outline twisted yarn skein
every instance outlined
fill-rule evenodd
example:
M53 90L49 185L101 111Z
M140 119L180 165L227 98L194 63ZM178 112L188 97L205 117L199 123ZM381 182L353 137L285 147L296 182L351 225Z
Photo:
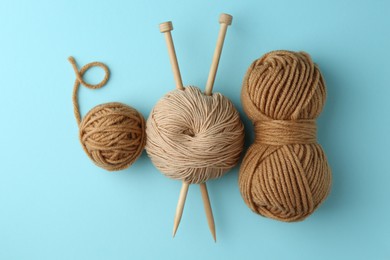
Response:
M326 198L331 188L331 171L323 150L316 140L316 125L315 120L322 111L326 97L325 83L318 67L312 60L310 56L303 52L279 51L273 51L254 61L248 70L244 78L241 97L244 110L254 125L255 135L255 140L246 153L241 166L239 176L239 185L242 196L247 205L255 212L269 218L289 222L302 220L311 214Z
M184 181L191 184L205 182L209 179L220 177L238 163L243 148L244 138L244 128L237 111L231 101L219 93L214 93L210 96L205 95L199 88L191 86L181 90L177 89L164 96L156 105L151 112L147 122L147 137L146 150L154 165L164 174L168 177Z
M142 115L135 109L122 103L114 102L99 105L90 110L82 120L81 118L78 100L78 91L80 84L92 89L97 89L104 86L108 80L109 76L109 70L105 64L98 62L93 62L86 65L78 71L76 63L72 56L68 59L72 65L75 72L76 78L73 91L73 104L75 117L79 127L79 139L84 150L90 159L98 166L110 171L115 171L124 169L128 167L141 155L146 141L145 132L145 121ZM95 85L85 82L82 77L85 72L93 66L101 67L105 72L105 77L100 83Z

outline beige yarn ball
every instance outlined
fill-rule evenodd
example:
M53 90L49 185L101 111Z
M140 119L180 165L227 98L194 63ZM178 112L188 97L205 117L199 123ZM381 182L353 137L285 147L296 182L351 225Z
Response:
M244 127L237 111L231 101L219 93L214 93L210 96L205 95L199 88L191 86L181 90L174 90L163 97L152 110L147 121L146 130L147 137L146 150L154 165L164 174L170 178L184 181L188 183L203 183L210 179L220 177L238 163L244 142Z

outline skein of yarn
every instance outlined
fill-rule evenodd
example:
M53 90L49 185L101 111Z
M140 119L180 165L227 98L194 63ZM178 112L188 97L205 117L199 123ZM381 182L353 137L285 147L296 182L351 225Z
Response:
M255 140L248 150L240 167L239 180L239 185L242 196L247 205L255 212L264 216L278 220L288 222L303 220L313 212L325 199L330 191L331 185L331 172L325 154L316 139L316 119L322 111L326 97L326 90L324 81L319 69L308 54L302 52L280 51L273 51L254 61L247 71L243 82L241 99L245 112L253 123L255 132Z
M109 70L105 64L98 62L93 62L83 66L79 72L74 57L69 57L68 61L72 64L76 77L73 90L73 104L75 117L79 127L79 139L84 150L90 159L98 166L110 171L115 171L125 169L135 162L142 152L146 141L145 132L145 121L142 115L135 109L122 103L114 102L99 105L90 110L81 121L78 98L78 91L80 84L91 89L97 89L103 87L109 79ZM101 82L95 85L85 82L82 77L85 72L90 68L95 66L101 67L105 72L105 77Z
M205 182L210 179L217 178L221 176L238 163L243 146L244 136L243 132L244 128L237 111L231 101L219 93L214 93L210 96L205 95L199 88L191 86L183 90L177 89L164 96L154 107L147 121L147 139L146 150L153 163L163 174L172 179L181 180L191 184L197 184Z

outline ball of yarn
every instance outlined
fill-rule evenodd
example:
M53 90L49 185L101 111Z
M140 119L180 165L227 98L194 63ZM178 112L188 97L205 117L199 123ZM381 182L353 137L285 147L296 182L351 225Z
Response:
M240 191L245 202L253 211L266 217L288 222L302 220L311 214L325 199L330 191L331 183L331 172L323 150L316 140L316 125L315 120L322 111L326 97L325 83L318 67L311 59L309 55L303 52L275 51L265 54L262 58L255 60L249 68L244 79L241 98L245 112L253 122L255 131L255 140L248 150L240 167L239 180Z
M145 121L142 115L135 109L124 104L115 102L99 105L90 110L82 120L79 107L78 94L80 84L91 89L98 89L104 86L107 82L109 78L109 70L107 66L100 62L92 62L85 65L79 71L74 57L69 57L68 59L72 66L76 76L72 94L74 114L79 128L79 138L84 150L92 161L98 166L110 171L122 170L128 167L141 155L146 141L145 132ZM84 81L83 76L86 71L93 67L99 67L103 69L105 73L104 79L99 83L95 84L91 84Z
M142 153L146 139L145 134L145 122L142 115L136 109L121 103L113 102L99 105L90 110L80 123L79 128L79 135L80 141L84 150L92 161L97 165L107 170L112 171L121 170L130 166Z
M204 95L198 87L187 87L183 90L174 90L163 97L152 110L147 122L147 137L146 150L153 163L162 173L171 178L184 181L188 183L203 183L210 179L219 177L236 165L239 160L243 148L244 136L244 128L237 111L231 101L219 93L214 93L210 96Z

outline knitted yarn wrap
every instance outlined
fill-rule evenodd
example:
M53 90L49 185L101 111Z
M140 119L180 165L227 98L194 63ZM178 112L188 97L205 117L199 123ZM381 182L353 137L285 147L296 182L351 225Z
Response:
M311 214L326 198L331 188L331 172L325 155L321 147L316 140L316 125L315 120L322 111L326 97L325 83L317 65L313 63L310 56L303 52L273 51L254 61L247 71L243 83L241 99L245 112L253 123L255 131L255 140L248 150L240 167L239 180L239 185L242 196L247 205L255 212L269 218L289 222L302 220Z
M231 101L219 93L214 93L210 96L203 94L199 88L190 86L182 90L174 90L163 97L152 110L147 121L147 137L146 150L154 165L164 174L168 177L190 183L203 183L210 179L217 178L221 176L238 163L243 148L244 138L244 128L237 111Z
M98 166L110 171L115 171L124 169L128 167L141 155L146 141L145 132L145 121L142 115L135 109L127 105L116 102L108 103L99 105L90 110L82 120L79 109L78 96L78 91L80 84L92 89L102 88L108 80L109 76L109 70L105 64L98 62L90 63L81 68L79 73L74 59L71 56L69 59L74 69L76 76L73 93L73 103L76 120L79 126L79 139L84 150L90 159ZM82 78L84 73L93 66L99 66L106 72L105 77L101 83L95 85L86 83Z

